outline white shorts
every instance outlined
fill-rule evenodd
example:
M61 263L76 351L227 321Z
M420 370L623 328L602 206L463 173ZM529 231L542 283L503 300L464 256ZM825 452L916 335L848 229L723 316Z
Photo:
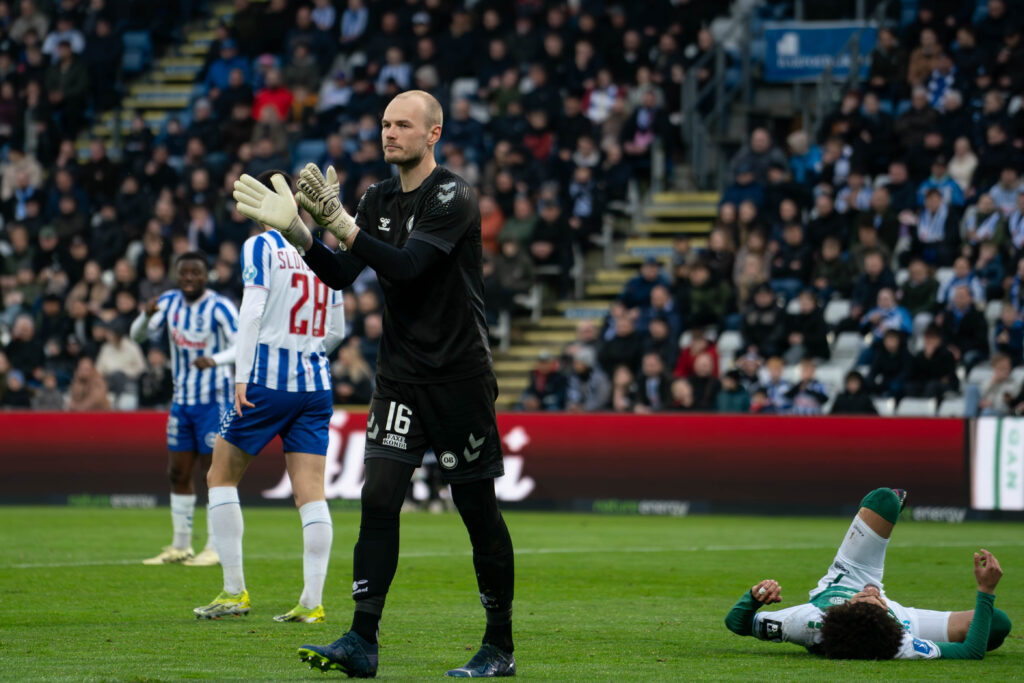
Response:
M902 623L915 637L936 642L948 642L948 622L952 612L928 610L906 607L887 597L884 590L883 581L885 553L889 540L878 535L859 517L855 516L829 569L809 595L811 599L827 588L839 586L859 591L869 585L877 586L883 598Z

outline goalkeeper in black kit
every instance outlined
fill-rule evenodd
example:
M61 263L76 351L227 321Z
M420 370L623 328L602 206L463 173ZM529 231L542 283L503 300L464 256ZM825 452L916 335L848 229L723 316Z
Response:
M480 596L487 617L482 646L466 665L446 672L455 677L515 676L511 622L514 579L513 542L497 505L493 480L504 472L494 406L497 390L484 315L480 215L473 189L461 178L435 163L434 150L442 131L442 110L436 99L421 90L397 95L386 108L381 125L385 160L399 167L399 175L371 186L360 200L354 219L339 202L336 173L330 167L324 176L312 163L301 172L296 197L275 192L245 175L234 185L240 213L277 229L295 245L318 277L334 290L349 286L367 264L376 271L384 294L383 336L379 350L377 380L368 418L360 532L354 551L353 590L355 609L351 630L329 645L300 647L300 657L323 670L338 669L351 676L374 677L378 667L378 628L399 555L399 514L411 476L428 448L432 447L470 537ZM335 253L316 240L298 217L296 201L342 243Z

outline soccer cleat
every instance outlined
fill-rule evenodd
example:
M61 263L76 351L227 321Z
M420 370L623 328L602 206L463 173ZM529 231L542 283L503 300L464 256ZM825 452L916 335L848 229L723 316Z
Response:
M516 675L516 665L514 656L489 643L484 643L478 651L465 666L447 671L445 676L454 677L503 677Z
M182 563L186 566L194 567L205 566L215 566L219 564L219 557L214 549L207 547L193 557L186 560Z
M375 677L378 665L378 645L370 643L353 631L350 631L328 646L303 645L298 650L300 660L309 663L311 669L318 668L323 672L338 670L350 677L369 678Z
M900 505L901 514L905 506L908 493L906 489L893 488L894 493L897 495Z
M194 557L194 552L191 548L183 549L176 548L173 546L165 546L159 555L141 561L145 565L156 565L181 563Z
M223 591L209 604L195 608L193 612L197 619L219 619L225 616L244 616L249 613L251 605L247 589L238 594L231 594Z
M325 612L323 606L319 605L314 608L303 608L300 603L285 614L277 615L273 617L274 621L281 622L321 623L325 621Z

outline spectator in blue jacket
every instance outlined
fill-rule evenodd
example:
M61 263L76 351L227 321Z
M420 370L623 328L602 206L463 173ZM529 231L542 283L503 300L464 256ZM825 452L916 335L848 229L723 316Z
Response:
M962 189L951 177L948 172L945 156L939 155L933 161L931 165L931 175L919 185L917 193L918 205L923 207L926 193L930 189L935 188L941 193L943 201L948 206L963 207L965 203L965 197Z
M211 63L204 83L207 93L215 90L219 92L228 88L230 84L230 74L233 69L240 68L245 76L245 82L251 82L251 71L249 62L239 55L236 42L232 39L226 39L221 46L220 57Z
M720 204L729 203L738 206L745 201L751 201L760 209L764 202L764 187L756 181L753 167L746 163L738 166L734 183L727 187L721 198Z
M653 257L648 257L641 266L639 274L630 279L626 284L621 295L621 299L627 308L636 308L649 304L651 291L656 285L671 286L669 280L662 274L659 262Z

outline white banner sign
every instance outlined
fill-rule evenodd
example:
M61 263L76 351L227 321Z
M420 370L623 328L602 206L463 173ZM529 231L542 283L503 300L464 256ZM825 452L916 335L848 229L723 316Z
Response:
M973 452L971 458L972 508L982 510L1024 510L1024 418L1006 418L984 417L977 420Z

